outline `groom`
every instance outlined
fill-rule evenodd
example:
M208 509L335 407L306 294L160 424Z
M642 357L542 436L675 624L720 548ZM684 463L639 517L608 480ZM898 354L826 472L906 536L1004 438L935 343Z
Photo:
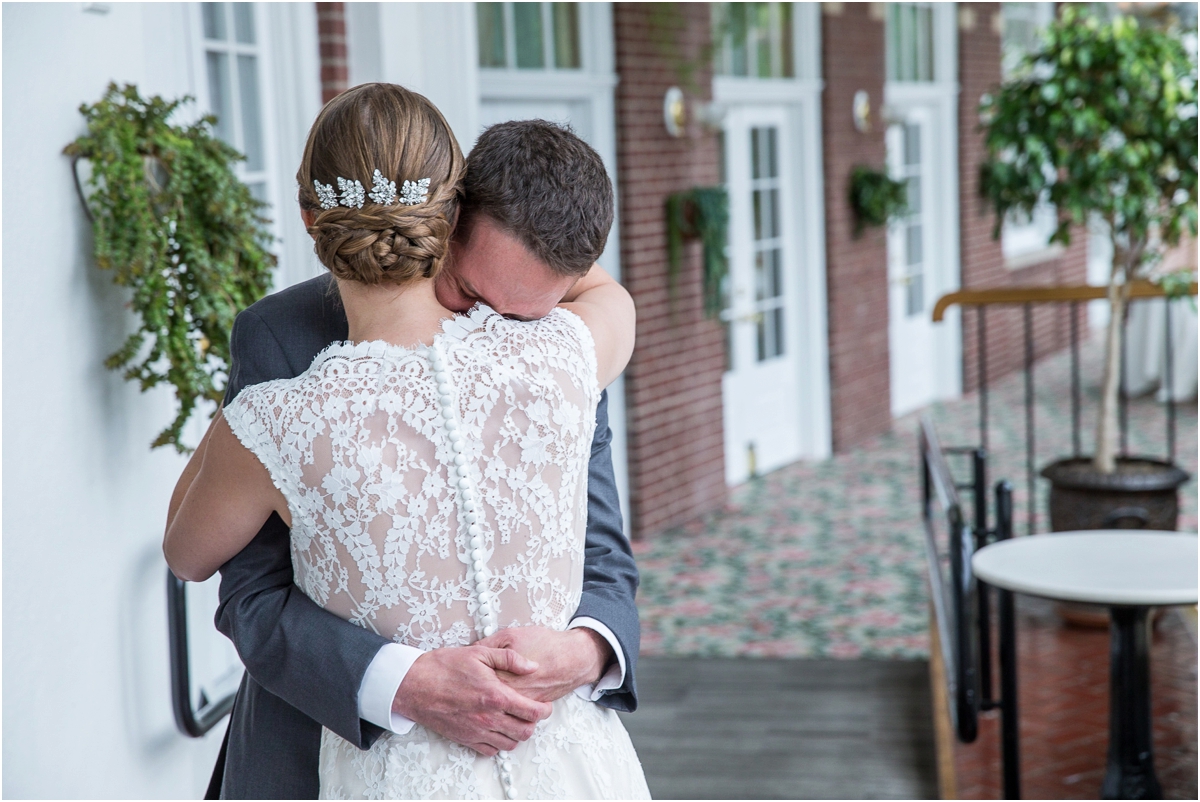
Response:
M568 630L559 632L540 627L509 628L470 646L419 651L349 623L316 605L294 584L287 527L274 514L251 543L223 567L216 627L233 641L247 670L239 689L207 798L316 798L321 726L365 749L386 730L403 734L415 723L484 754L510 749L531 736L535 723L549 715L551 702L573 691L606 707L632 712L637 704L634 676L640 635L634 597L639 579L623 532L612 466L606 392L600 400L589 468L588 514L582 599ZM449 259L437 279L437 298L446 307L461 313L480 300L510 318L535 319L547 314L576 281L566 272L591 265L602 252L613 217L612 187L598 154L570 131L544 121L518 121L493 126L480 137L468 160L464 200ZM226 404L248 385L299 375L329 342L347 339L347 323L327 274L262 299L237 316L231 343L233 361Z

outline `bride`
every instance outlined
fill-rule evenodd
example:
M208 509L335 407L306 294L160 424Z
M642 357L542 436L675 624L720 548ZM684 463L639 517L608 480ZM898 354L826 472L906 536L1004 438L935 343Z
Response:
M633 347L634 308L627 292L595 266L544 319L512 320L481 304L458 317L439 303L433 289L457 215L464 160L442 115L425 98L395 85L375 84L350 90L327 104L310 131L300 171L302 213L321 260L334 276L349 324L349 341L328 346L299 377L248 387L215 418L176 491L183 500L168 521L163 550L174 573L192 581L205 579L246 545L273 511L289 525L296 584L319 605L354 623L421 649L464 646L506 627L534 625L565 629L581 595L589 454L600 391L624 369ZM406 735L386 734L362 752L326 728L321 739L320 772L322 798L648 798L638 757L615 712L571 694L558 700L527 741L489 758L416 725ZM388 235L359 238L364 230Z

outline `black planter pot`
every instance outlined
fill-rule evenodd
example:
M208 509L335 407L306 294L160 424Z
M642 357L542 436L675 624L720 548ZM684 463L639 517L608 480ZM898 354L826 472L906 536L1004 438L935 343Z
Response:
M1174 531L1177 525L1178 509L1177 489L1190 478L1189 474L1171 463L1150 458L1122 457L1117 459L1117 470L1112 474L1102 474L1095 470L1090 457L1060 459L1042 469L1041 475L1051 482L1049 505L1052 531L1064 531L1129 528Z

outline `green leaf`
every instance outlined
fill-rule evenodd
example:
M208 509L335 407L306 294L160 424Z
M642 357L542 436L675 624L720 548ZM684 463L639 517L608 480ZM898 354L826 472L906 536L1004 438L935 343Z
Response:
M853 168L850 185L850 203L855 215L855 237L859 236L864 227L882 226L907 212L907 186L905 182L891 179L886 172L860 165Z
M97 104L80 106L88 131L63 149L69 156L89 159L92 167L87 202L94 221L94 254L98 268L111 271L114 283L131 288L131 307L139 320L139 328L104 364L147 390L162 384L171 384L178 403L175 419L156 438L151 447L170 445L184 453L181 432L200 399L219 400L230 368L228 330L239 309L266 294L276 260L268 249L274 240L260 211L265 208L236 177L231 166L244 157L213 135L216 118L209 115L185 127L170 121L175 110L192 99L141 98L136 86L111 84ZM211 343L206 350L195 345L203 337Z
M700 239L703 246L703 282L705 314L710 317L718 315L722 306L721 288L728 271L727 248L728 226L728 196L724 187L697 187L689 190L668 195L665 205L668 252L668 274L669 296L673 302L681 268L683 243L685 239Z

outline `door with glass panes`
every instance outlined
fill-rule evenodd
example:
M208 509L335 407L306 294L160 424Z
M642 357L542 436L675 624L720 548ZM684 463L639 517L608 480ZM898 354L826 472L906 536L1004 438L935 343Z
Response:
M934 328L931 317L931 293L934 283L931 257L936 253L930 222L932 198L930 115L927 109L913 108L906 111L902 120L890 126L887 132L887 155L891 177L905 182L908 205L906 214L890 224L888 236L889 290L889 335L892 414L898 417L932 401L936 396Z
M729 271L723 290L724 308L720 316L726 332L727 369L723 381L726 469L727 480L731 485L794 461L800 454L798 395L796 248L787 221L794 219L793 171L788 163L788 114L780 107L735 106L728 111L722 136L724 181L729 195Z

